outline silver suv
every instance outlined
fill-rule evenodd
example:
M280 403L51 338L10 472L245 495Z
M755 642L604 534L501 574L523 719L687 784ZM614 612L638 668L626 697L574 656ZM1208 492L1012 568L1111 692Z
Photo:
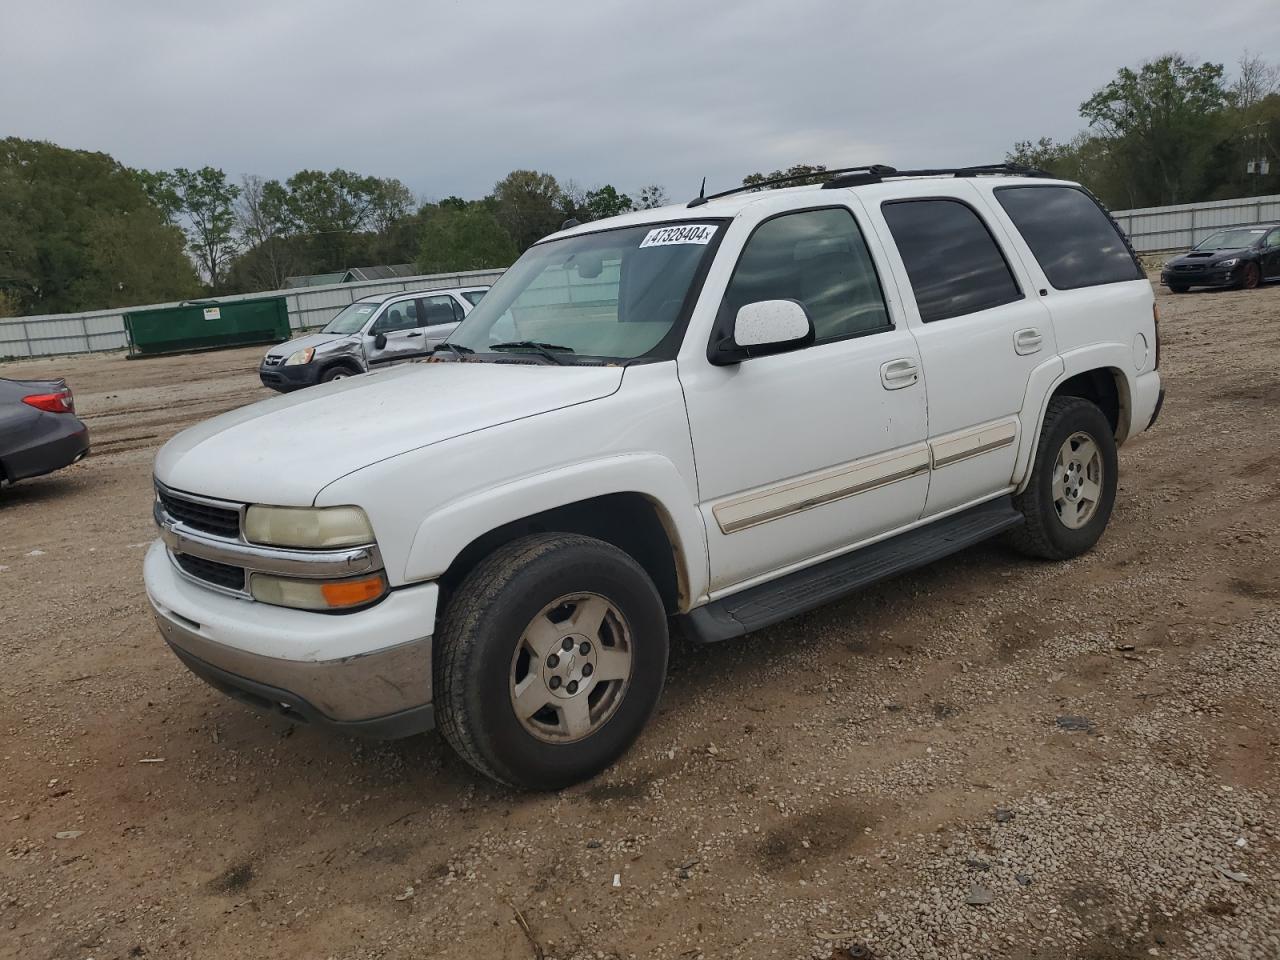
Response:
M378 294L356 300L341 311L319 331L271 347L260 365L260 379L265 386L283 392L364 373L381 366L425 356L446 339L489 288L483 287Z

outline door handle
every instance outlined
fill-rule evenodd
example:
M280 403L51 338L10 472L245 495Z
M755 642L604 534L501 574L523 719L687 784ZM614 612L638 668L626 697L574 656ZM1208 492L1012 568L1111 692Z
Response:
M1039 351L1043 343L1043 336L1037 328L1025 328L1014 333L1014 344L1016 353L1020 355L1030 355Z
M407 338L420 337L423 335L420 331L415 331L407 334L406 336Z
M882 384L885 389L891 390L900 389L915 384L919 378L919 367L916 361L910 358L901 358L883 363L880 368Z

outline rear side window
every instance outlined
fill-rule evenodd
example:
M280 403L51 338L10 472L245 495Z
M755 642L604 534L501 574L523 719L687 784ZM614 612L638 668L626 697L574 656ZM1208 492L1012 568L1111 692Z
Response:
M721 316L722 327L731 328L732 320L743 305L763 300L786 299L801 302L814 324L818 344L889 329L891 325L879 281L868 250L853 215L845 208L829 208L792 213L775 217L762 223L747 241L725 295Z
M885 202L882 210L907 271L922 320L927 323L972 313L1020 300L1023 296L1004 257L985 224L968 204L952 199L923 199Z
M1145 278L1118 229L1093 199L1082 190L1071 187L1046 185L996 188L995 196L1024 238L1054 288L1064 290Z

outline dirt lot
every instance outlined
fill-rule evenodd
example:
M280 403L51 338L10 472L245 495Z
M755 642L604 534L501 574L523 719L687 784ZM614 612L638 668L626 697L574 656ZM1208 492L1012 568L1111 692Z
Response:
M1280 289L1161 297L1168 403L1156 430L1123 447L1120 497L1111 528L1096 552L1062 566L1025 561L994 544L740 642L703 650L678 641L661 711L634 751L599 780L555 795L520 795L476 778L434 735L386 745L347 741L263 719L201 685L164 648L148 616L139 570L151 532L149 470L156 448L180 427L265 395L252 373L258 350L139 362L99 357L0 365L0 377L68 375L95 437L95 455L67 472L0 493L0 957L34 958L755 958L759 957L1010 958L1280 957L1280 365Z

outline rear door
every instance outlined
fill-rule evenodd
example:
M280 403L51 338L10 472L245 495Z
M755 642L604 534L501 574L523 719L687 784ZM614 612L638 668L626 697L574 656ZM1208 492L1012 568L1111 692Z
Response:
M445 294L420 297L419 302L419 316L422 322L427 349L432 349L448 337L465 315L464 308L455 297Z
M940 514L1010 489L1021 429L1020 415L1032 370L1057 352L1049 314L1041 303L1020 262L1010 253L1004 229L982 213L982 199L967 182L934 180L885 185L896 195L879 203L874 212L884 236L891 238L890 259L898 276L920 352L928 400L928 438L932 470L923 516Z

